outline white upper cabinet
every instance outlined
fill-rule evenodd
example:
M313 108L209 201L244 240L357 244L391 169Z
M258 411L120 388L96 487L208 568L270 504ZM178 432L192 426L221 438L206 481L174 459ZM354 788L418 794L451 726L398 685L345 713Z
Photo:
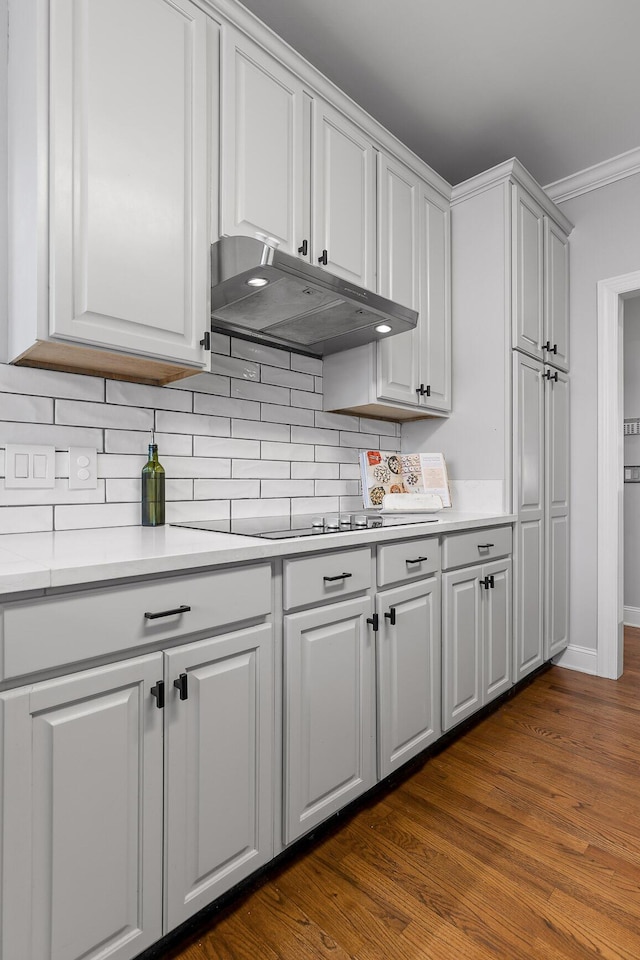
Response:
M309 127L305 115L310 101L299 79L250 39L230 26L225 26L223 33L222 59L221 169L220 230L221 235L266 235L277 240L282 249L294 255L308 234L309 214L309 175L304 169L305 153L304 146Z
M512 297L513 347L565 371L569 370L568 318L569 288L569 245L566 233L544 213L543 209L520 185L514 184L512 188Z
M374 290L376 284L375 269L376 216L375 171L375 153L372 141L351 121L324 101L316 100L314 104L313 141L312 218L312 262L324 264L332 273L361 286Z
M544 296L543 266L544 222L544 211L520 186L513 184L512 189L512 250L513 346L542 359Z
M49 222L49 273L39 279L49 287L48 307L39 318L22 318L21 331L9 340L19 353L28 352L30 360L56 362L64 348L71 359L75 354L63 342L152 357L197 369L208 367L208 356L199 344L208 325L209 160L211 124L210 62L216 59L217 26L189 0L97 0L84 3L61 0L51 5L48 148L49 170L48 192L41 184L44 223ZM13 67L12 82L17 85L32 71L38 43L17 28L15 54L25 59ZM25 146L19 130L10 147L14 163ZM107 356L96 351L96 364L109 370ZM47 139L47 126L40 126L40 141ZM167 371L165 380L181 375L179 370Z
M569 368L569 244L566 236L561 229L548 218L545 218L545 315L544 344L545 361L566 372Z

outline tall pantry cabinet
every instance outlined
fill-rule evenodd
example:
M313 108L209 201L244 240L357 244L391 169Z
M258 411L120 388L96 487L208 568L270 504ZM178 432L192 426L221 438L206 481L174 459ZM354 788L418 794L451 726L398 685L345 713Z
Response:
M514 548L514 636L513 681L517 681L568 646L569 509L568 488L569 437L568 240L572 225L517 160L511 160L453 188L452 198L452 300L454 416L447 420L405 425L402 438L407 447L443 449L454 479L491 492L491 507L510 510L517 515Z

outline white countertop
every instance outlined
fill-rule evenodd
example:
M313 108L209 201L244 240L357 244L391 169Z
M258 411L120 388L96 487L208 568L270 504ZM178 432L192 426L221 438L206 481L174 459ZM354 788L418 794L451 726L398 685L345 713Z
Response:
M513 514L471 514L446 510L437 521L288 539L274 540L170 526L152 528L140 526L0 535L0 596L23 592L87 584L103 581L310 553L328 549L337 549L367 544L443 534L449 532L515 522Z

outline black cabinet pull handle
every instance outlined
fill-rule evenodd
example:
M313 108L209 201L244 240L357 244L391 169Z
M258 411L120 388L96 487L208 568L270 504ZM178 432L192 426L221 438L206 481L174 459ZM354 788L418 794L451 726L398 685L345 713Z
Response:
M324 576L323 579L326 582L331 582L343 580L352 577L354 574L346 572L339 575L331 576Z
M164 681L160 680L151 688L150 692L152 696L156 698L156 705L158 709L162 709L164 707L165 701L164 689L165 687Z
M183 672L179 676L178 678L174 680L173 685L179 690L180 700L183 701L188 698L188 678L187 674Z
M375 633L379 630L379 617L378 613L374 613L371 618L367 618L366 622L372 626Z
M187 605L182 605L176 608L164 611L152 613L153 612L144 612L144 618L148 620L152 620L165 617L182 614L191 610L191 607Z
M308 252L308 243L307 239L302 240L302 244L298 249L298 253L302 254L303 256L307 256Z
M211 336L210 331L205 331L202 339L199 344L204 348L205 351L210 351L211 347Z
M543 344L543 349L554 354L557 354L558 350L557 344L552 344L548 339L544 345Z
M421 385L416 389L416 393L421 396L430 396L431 394L430 385L419 384Z
M404 562L408 565L413 564L419 564L428 560L428 556L424 556L414 559L408 559Z
M550 373L552 372L548 370L543 374L543 377L547 379L549 381L554 380L552 381L558 382L558 372L554 370L554 373Z
M327 249L323 249L322 256L318 258L318 263L325 265L329 264L328 263L328 253Z
M384 617L389 620L391 625L396 625L396 612L395 607L390 607L389 611L384 613Z
M485 544L478 544L478 549L480 550L493 548L495 544L491 543L487 543Z
M492 589L495 587L494 576L492 575L488 575L484 578L479 581L481 585L486 589Z

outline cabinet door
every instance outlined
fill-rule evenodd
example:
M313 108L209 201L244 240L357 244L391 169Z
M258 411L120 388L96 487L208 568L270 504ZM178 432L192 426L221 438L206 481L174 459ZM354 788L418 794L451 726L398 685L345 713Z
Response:
M379 293L416 310L420 310L420 258L419 199L420 183L416 175L399 163L380 152L378 162L379 258L378 272ZM379 342L377 346L378 354L378 395L381 400L398 401L415 406L419 406L420 346L420 329L415 329ZM417 324L422 322L422 313Z
M546 573L545 620L545 660L553 657L568 645L569 530L569 379L562 373L558 373L558 380L549 380L545 386L546 508Z
M443 574L443 602L442 663L443 731L448 730L477 711L482 705L482 624L479 581L482 567L474 566Z
M96 0L90 4L61 0L52 5L51 31L50 332L52 336L204 366L210 361L199 342L208 324L209 107L207 46L215 27L198 7L185 0Z
M273 851L272 797L273 729L274 721L272 624L263 625L179 647L165 654L167 692L165 738L166 793L165 933L173 928L270 859ZM185 700L174 683L183 677Z
M510 558L484 565L481 578L489 577L491 582L490 588L481 590L482 595L484 663L483 676L483 703L487 703L512 687L512 566Z
M543 662L544 618L544 547L545 535L544 412L544 386L542 363L514 352L513 449L514 453L513 476L513 508L518 517L516 533L515 635L514 680L520 680Z
M440 578L432 577L427 579L379 593L377 601L380 629L377 640L378 688L378 778L385 777L437 739L441 731L440 706L440 656L441 644L440 621Z
M300 81L260 47L234 28L225 25L222 54L221 168L220 234L253 236L259 233L275 238L287 253L296 254L308 232L310 210L308 173L304 178L305 143L310 141L310 128L305 123L305 95ZM309 152L307 148L306 161L309 166Z
M376 224L375 153L372 143L360 129L342 114L320 99L314 101L313 175L312 194L312 263L318 263L326 250L327 270L349 281L372 290L376 290L375 259Z
M419 334L419 381L429 392L420 395L420 407L442 411L451 411L451 315L450 218L449 204L425 183L421 183L419 193L420 253L420 299L418 328Z
M544 351L546 361L565 371L569 370L569 245L567 237L552 221L545 217L545 318L544 343L550 345Z
M373 632L366 619L371 616L372 604L370 598L360 598L286 616L284 620L284 767L285 844L295 840L369 788L375 781L374 765Z
M542 359L544 301L543 296L543 269L544 213L536 202L519 186L512 185L512 280L513 346Z
M161 677L162 655L156 654L15 690L1 696L3 746L2 756L3 810L2 835L2 957L26 960L128 960L152 944L162 934L162 715L149 691Z

